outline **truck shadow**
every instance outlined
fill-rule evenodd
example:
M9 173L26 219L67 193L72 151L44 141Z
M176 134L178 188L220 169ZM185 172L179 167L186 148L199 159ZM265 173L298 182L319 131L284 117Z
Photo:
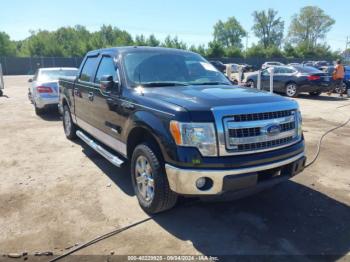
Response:
M288 260L313 260L320 257L307 257L311 256L328 255L332 257L323 257L324 261L334 261L346 255L350 250L350 207L324 194L305 186L292 181L287 181L261 193L245 198L236 200L211 202L192 199L181 199L175 208L155 216L153 220L165 230L177 238L191 243L196 250L205 255L216 255L220 256L229 255L290 255L285 257L277 256L275 261ZM81 146L85 155L92 161L125 193L130 196L134 196L130 176L129 165L118 169L84 143L78 140L77 144ZM259 260L264 259L270 261L272 257L254 257ZM233 261L231 256L227 261Z
M154 220L167 231L179 239L192 242L195 249L206 255L228 255L232 254L243 255L324 255L332 255L332 261L347 254L350 248L350 207L310 188L291 181L287 181L267 191L242 199L233 201L209 203L199 202L192 205L181 204L175 209L155 217ZM302 260L301 256L293 258L293 260ZM279 257L278 261L283 260L288 257Z
M130 196L134 196L135 194L133 189L131 180L130 175L130 167L128 164L124 164L121 168L117 168L91 148L79 139L74 142L82 147L82 151L101 171L105 174L125 193Z

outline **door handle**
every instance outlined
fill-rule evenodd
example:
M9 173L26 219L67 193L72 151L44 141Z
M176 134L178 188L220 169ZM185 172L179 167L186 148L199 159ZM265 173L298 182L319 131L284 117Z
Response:
M94 93L93 92L89 92L88 95L88 99L91 101L95 100L94 99Z

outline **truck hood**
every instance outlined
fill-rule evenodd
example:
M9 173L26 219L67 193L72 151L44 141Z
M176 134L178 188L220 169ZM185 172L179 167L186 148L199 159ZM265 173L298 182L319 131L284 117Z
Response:
M220 106L239 105L249 104L268 103L279 102L289 100L289 98L285 98L268 92L260 91L256 89L222 85L223 86L187 86L146 88L144 91L144 96L150 98L167 102L184 108L190 111L207 111L212 108Z

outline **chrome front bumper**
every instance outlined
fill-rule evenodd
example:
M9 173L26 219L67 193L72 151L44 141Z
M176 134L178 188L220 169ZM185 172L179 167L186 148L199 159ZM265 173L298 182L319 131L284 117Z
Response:
M304 152L295 156L285 160L269 164L245 168L232 169L228 170L212 170L190 169L182 169L166 164L165 167L167 176L171 190L177 193L185 195L214 195L219 194L223 192L224 177L229 176L235 176L273 169L280 167L285 166L294 162L304 157L305 156ZM214 182L211 188L207 190L199 190L196 186L196 181L202 177L210 178Z

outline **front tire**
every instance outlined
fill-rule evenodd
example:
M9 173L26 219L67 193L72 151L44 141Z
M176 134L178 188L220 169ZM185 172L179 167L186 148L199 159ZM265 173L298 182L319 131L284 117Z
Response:
M66 104L63 108L63 123L64 131L66 136L69 140L73 140L77 138L76 131L76 127L72 120L71 114L68 106Z
M164 168L164 163L158 155L156 150L149 144L145 143L146 144L141 144L136 147L133 153L131 161L131 173L134 190L141 207L146 213L153 214L161 212L172 208L177 203L177 194L170 189L166 174Z
M297 85L294 83L290 83L286 85L286 92L285 92L288 97L292 97L294 98L298 96L298 92Z

